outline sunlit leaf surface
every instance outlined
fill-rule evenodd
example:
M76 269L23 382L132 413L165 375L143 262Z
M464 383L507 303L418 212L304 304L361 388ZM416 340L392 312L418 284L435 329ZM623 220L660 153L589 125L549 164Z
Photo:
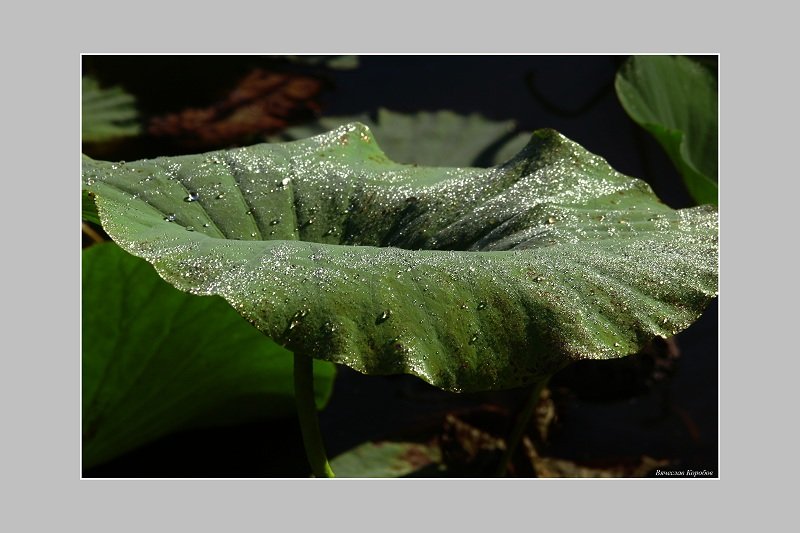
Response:
M661 203L644 182L619 174L602 159L550 129L537 131L522 151L506 163L490 168L443 168L396 164L387 158L366 126L352 123L311 139L122 164L84 160L84 186L94 194L104 228L124 249L151 262L165 279L185 292L222 295L249 322L287 348L371 374L410 373L449 391L472 391L515 387L539 381L576 359L618 357L633 353L654 336L670 336L693 322L717 292L717 212L710 206L676 211Z

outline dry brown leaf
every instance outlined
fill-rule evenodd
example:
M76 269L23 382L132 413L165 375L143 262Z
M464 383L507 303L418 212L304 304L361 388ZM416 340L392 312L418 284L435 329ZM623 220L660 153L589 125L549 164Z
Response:
M206 149L226 147L248 142L253 136L273 134L299 119L309 116L319 111L319 107L315 99L324 86L321 80L301 74L283 73L255 69L240 81L225 99L207 108L189 108L180 112L152 118L147 131L153 136L170 138L189 149Z

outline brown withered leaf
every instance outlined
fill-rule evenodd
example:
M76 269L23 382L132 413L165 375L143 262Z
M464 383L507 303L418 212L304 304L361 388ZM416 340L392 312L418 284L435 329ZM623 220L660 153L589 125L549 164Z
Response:
M471 473L486 474L491 473L502 456L506 446L505 440L497 435L496 428L487 428L487 420L477 420L476 418L486 418L488 414L490 425L495 425L501 413L475 411L470 413L448 414L445 418L439 441L443 461L447 466L448 471L455 475Z
M528 437L523 437L523 447L537 478L596 478L647 477L650 472L657 468L669 465L670 461L657 459L644 455L629 463L609 465L601 467L582 465L570 460L554 457L546 457L538 454L534 445Z
M169 139L187 148L199 150L234 146L248 142L255 136L276 133L292 123L309 117L320 110L316 98L323 88L323 82L319 79L302 74L274 72L256 68L237 83L233 90L223 100L205 108L189 108L180 112L152 118L149 123L148 131L152 136Z

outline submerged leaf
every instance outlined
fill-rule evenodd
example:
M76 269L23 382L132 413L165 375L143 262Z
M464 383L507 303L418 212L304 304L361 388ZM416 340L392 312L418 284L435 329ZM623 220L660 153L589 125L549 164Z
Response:
M331 466L339 478L393 478L411 475L426 468L438 465L441 461L441 452L438 446L433 443L381 441L377 442L367 442L338 456L331 461Z
M660 143L682 175L689 192L698 203L717 204L718 142L718 101L716 80L704 67L688 58L680 56L632 56L618 73L615 82L617 94L627 113L640 125L651 133Z
M449 391L474 391L515 387L542 380L575 359L620 357L635 352L652 336L672 336L695 320L717 291L717 212L709 206L676 211L661 203L644 182L616 173L605 161L552 130L539 130L517 157L490 169L420 167L393 163L381 151L366 126L353 124L307 140L121 164L84 160L84 185L94 194L105 231L126 250L151 262L165 279L186 292L221 295L258 329L292 350L374 374L410 373Z
M204 427L271 416L293 416L293 356L248 325L221 298L194 296L177 290L161 279L146 262L123 251L113 243L93 245L83 251L82 314L82 381L83 467L91 467L168 433L194 427ZM323 406L330 395L334 376L334 366L318 360L315 365L315 392L318 406Z
M98 82L93 77L83 76L82 81L82 141L87 142L100 142L122 137L134 136L139 134L141 129L138 120L138 115L135 105L135 98L120 87L114 87L105 89L101 88Z

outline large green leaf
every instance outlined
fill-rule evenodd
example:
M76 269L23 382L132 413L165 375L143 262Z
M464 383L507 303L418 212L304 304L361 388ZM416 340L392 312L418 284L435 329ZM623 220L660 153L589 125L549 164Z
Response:
M82 141L87 142L100 142L122 137L138 135L141 130L138 120L138 114L135 104L135 98L120 87L101 88L98 82L93 77L83 76L82 81Z
M646 183L617 173L602 159L550 129L535 132L529 144L509 162L494 168L438 168L396 164L387 159L366 127L356 123L307 140L121 164L84 160L84 186L93 192L104 228L123 248L150 261L167 281L194 294L220 294L262 332L294 351L345 365L369 374L411 373L438 387L454 391L472 391L513 387L539 381L575 359L619 357L636 352L652 336L672 336L697 318L717 290L718 217L712 206L675 211L658 201Z
M478 114L460 115L451 111L423 112L412 114L399 113L380 108L374 121L365 115L344 117L323 117L314 123L294 126L285 130L272 140L296 140L327 132L339 126L358 121L370 128L388 157L396 162L431 166L488 166L480 164L484 161L494 164L505 162L522 149L530 137L530 133L517 133L515 122L510 120L498 122L487 119Z
M88 247L83 251L82 328L83 467L90 467L170 432L186 428L222 424L269 416L292 416L294 412L292 370L293 356L250 326L221 298L194 296L177 290L159 278L149 264L121 250L113 242ZM333 365L318 360L315 369L315 391L318 405L323 406L330 394L334 373Z
M682 175L689 192L698 203L717 204L718 145L718 100L716 79L706 68L688 58L680 56L632 56L617 73L615 85L619 99L628 114L658 140Z

